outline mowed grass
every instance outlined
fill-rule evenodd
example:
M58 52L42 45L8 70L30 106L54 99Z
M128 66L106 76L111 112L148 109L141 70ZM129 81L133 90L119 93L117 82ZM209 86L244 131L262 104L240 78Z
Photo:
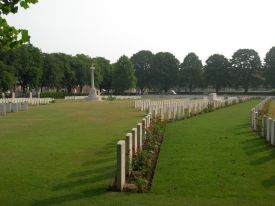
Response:
M0 118L0 205L47 205L64 203L75 200L82 199L103 193L110 184L115 174L116 166L116 143L118 139L123 139L125 134L141 120L143 113L135 111L133 107L133 102L122 101L94 103L80 102L66 102L62 101L47 106L31 107L29 112L21 112Z
M152 192L154 193L167 195L176 199L181 198L189 203L185 205L275 205L275 149L250 130L249 125L249 119L250 109L259 102L256 100L216 111L208 114L195 117L185 121L181 121L174 123L168 124L164 143L162 147L153 184Z
M138 123L144 114L133 109L133 102L123 101L93 103L61 101L47 106L32 107L29 112L23 112L12 114L0 119L0 206L22 206L26 205L37 206L47 206L51 205L66 206L82 205L81 206L101 205L105 206L177 205L274 205L275 166L273 149L251 132L248 125L250 108L259 102L255 101L234 106L184 121L169 124L157 168L152 191L144 194L110 192L106 190L115 175L116 155L116 141L123 138L126 132Z

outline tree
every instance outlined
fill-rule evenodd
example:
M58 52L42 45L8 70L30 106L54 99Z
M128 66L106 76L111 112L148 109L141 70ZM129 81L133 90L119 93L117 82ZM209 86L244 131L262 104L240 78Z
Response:
M5 65L1 60L0 62L0 89L4 92L9 90L15 84L16 80L14 73L11 71L13 71L13 67Z
M265 73L266 85L271 86L273 88L275 88L275 47L272 47L267 53L264 60L264 65Z
M23 92L25 92L27 88L31 89L35 88L37 89L41 84L41 80L43 69L42 71L43 63L43 57L41 52L38 48L34 47L30 44L26 44L28 45L23 45L17 49L4 52L3 59L6 64L14 67L16 71L16 74L19 85L21 85L23 89Z
M58 92L61 87L62 81L62 80L64 77L64 71L62 70L61 63L56 55L57 54L44 54L44 59L43 72L42 83L41 88L46 87L52 89L57 89Z
M119 59L114 65L113 73L112 78L113 79L112 83L112 87L116 92L117 93L122 93L126 90L132 88L136 86L136 80L134 66L133 64L127 56L123 55L123 56L119 58Z
M200 87L202 84L202 63L198 56L194 53L189 53L184 59L182 64L180 66L179 81L179 85L183 87L187 87L191 93L195 87Z
M76 81L75 83L80 86L80 90L82 93L82 89L85 84L89 84L90 71L90 67L92 63L92 59L88 56L83 54L77 54L77 55L71 58L70 61L70 66L74 72L75 74Z
M67 89L68 92L71 92L72 87L75 85L76 85L76 77L75 72L72 68L70 64L71 59L72 61L72 57L73 56L62 53L54 53L55 57L57 60L59 69L63 72L61 84L62 87Z
M156 90L163 91L163 90L166 92L171 88L175 87L177 83L176 79L177 79L179 67L179 62L175 57L174 55L168 52L159 52L154 56L152 66L152 72L150 76L151 78L153 88L158 89Z
M106 59L102 57L97 57L93 59L93 61L96 67L96 72L95 77L96 75L96 81L98 81L98 83L100 90L105 90L109 93L110 89L111 91L112 81L112 67L109 60Z
M258 54L255 50L251 49L238 49L233 55L231 61L231 68L232 78L236 80L236 86L242 86L245 92L247 92L249 87L256 87L258 86L261 79L261 74L262 70L261 69L262 67L260 58Z
M14 27L9 25L6 20L1 16L6 15L7 15L11 13L15 14L18 10L19 6L20 6L25 9L27 9L28 8L30 4L34 4L38 2L38 0L2 0L4 1L0 1L0 49L3 48L14 48L18 47L24 43L28 42L30 37L29 38L28 32L27 30L19 29L14 28Z
M143 94L146 88L150 88L152 83L151 84L152 76L151 78L152 72L152 68L154 55L151 51L147 51L143 50L135 54L131 57L131 61L133 62L135 70L135 74L137 78L137 85L140 89L142 94Z
M206 61L206 64L204 68L204 79L207 85L210 85L214 87L217 93L219 90L227 86L229 79L229 69L230 65L228 59L222 55L218 54L213 54L215 55L211 55Z

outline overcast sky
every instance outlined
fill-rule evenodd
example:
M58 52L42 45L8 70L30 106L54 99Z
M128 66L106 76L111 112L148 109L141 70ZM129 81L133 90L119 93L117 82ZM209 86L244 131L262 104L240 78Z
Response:
M78 53L83 53L92 57L101 56L114 62L123 54L129 56L141 50L149 50L155 53L163 51L172 52L181 63L184 57L190 52L195 52L203 62L211 55L215 53L224 54L229 59L238 48L251 48L256 50L262 59L270 48L275 45L275 28L274 24L275 16L275 0L269 0L39 0L39 2L26 10L20 10L17 14L8 16L7 21L16 27L28 29L31 36L31 43L45 52L61 52L74 55Z

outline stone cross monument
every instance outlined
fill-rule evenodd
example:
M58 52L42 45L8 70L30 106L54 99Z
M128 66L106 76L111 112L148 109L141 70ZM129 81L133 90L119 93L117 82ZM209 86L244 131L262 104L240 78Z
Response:
M91 88L89 94L89 95L86 99L86 100L91 101L100 101L101 99L102 98L98 95L97 94L96 87L95 89L94 82L94 73L95 67L93 64L90 69L91 69Z

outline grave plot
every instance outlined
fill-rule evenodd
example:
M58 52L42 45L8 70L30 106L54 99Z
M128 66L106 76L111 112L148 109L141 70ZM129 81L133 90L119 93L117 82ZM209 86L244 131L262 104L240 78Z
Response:
M136 128L131 129L133 130L137 130L137 134L129 133L126 134L126 139L117 142L117 172L116 177L109 190L145 192L150 190L157 162L161 144L164 138L165 126L167 122L172 121L189 118L201 114L212 111L238 103L250 100L252 97L231 97L226 99L223 97L217 97L216 93L212 93L207 99L174 99L157 101L143 100L135 101L135 108L144 111L150 111L142 120L142 123L138 123ZM137 141L137 147L133 146Z
M260 101L256 100L230 107L183 121L180 121L167 125L165 138L160 155L153 183L152 193L168 195L176 199L180 197L184 198L189 201L193 198L199 201L203 205L209 205L213 204L222 205L229 205L240 201L244 205L272 205L275 200L274 194L275 190L274 176L275 164L275 150L269 145L263 144L263 140L251 131L249 121L249 110Z

